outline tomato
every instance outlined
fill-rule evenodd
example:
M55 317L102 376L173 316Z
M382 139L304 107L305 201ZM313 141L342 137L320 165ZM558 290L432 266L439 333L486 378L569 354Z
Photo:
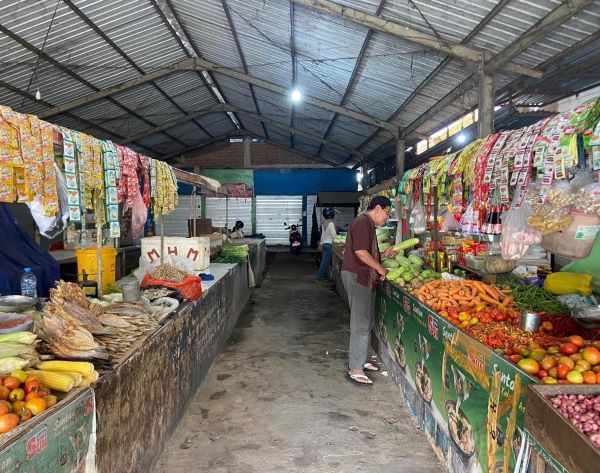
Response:
M518 366L525 371L530 374L536 375L539 371L539 366L538 362L530 358L524 358L518 362Z
M596 383L599 384L600 384L600 373L596 373Z
M29 401L31 399L38 397L40 397L37 392L33 391L27 393L25 397L25 401Z
M20 388L15 388L17 389L14 389L10 392L9 397L10 401L19 401L24 399L25 398L25 394L24 390Z
M512 361L514 363L518 363L522 358L522 356L518 354L514 354L509 356L510 361Z
M553 377L548 376L543 378L542 377L541 381L546 384L556 384L558 383L557 379Z
M9 396L11 390L8 388L4 386L0 386L0 400L7 400Z
M11 413L0 415L0 433L8 432L13 429L18 425L20 421L19 417L15 414Z
M3 381L3 385L12 391L20 386L21 382L19 379L11 376L7 376Z
M576 345L572 343L567 342L560 345L559 349L561 354L567 355L571 355L576 353L579 351L579 347Z
M585 371L587 372L583 373L583 382L586 384L595 384L596 382L596 373L595 373L592 371Z
M585 343L585 341L581 336L577 335L572 335L567 338L568 342L573 344L580 348L584 347Z
M567 374L570 370L571 369L568 365L564 364L560 364L557 368L557 373L559 378L563 379L566 378Z
M45 399L37 397L26 402L25 407L31 411L31 412L34 416L38 415L42 412L47 408L47 403Z
M48 409L49 408L55 405L58 401L57 397L54 395L48 395L44 398L46 401Z
M537 377L541 379L542 378L547 377L549 373L546 370L540 369L537 374Z
M29 379L28 377L28 379L25 383L25 392L29 393L33 390L37 390L37 389L41 388L41 384L37 378Z
M554 357L550 356L545 356L541 361L542 368L545 370L549 370L554 367L558 364L556 359Z
M2 400L0 402L0 415L6 414L12 412L13 409L11 404L8 401Z
M590 365L595 365L600 364L600 350L594 347L587 347L583 349L582 354L584 360L588 362L589 362Z
M12 408L13 412L16 412L25 407L25 401L16 401L12 403Z
M27 408L23 407L18 413L17 411L17 415L19 415L21 423L22 422L24 422L30 419L31 419L32 415L31 410L30 412Z

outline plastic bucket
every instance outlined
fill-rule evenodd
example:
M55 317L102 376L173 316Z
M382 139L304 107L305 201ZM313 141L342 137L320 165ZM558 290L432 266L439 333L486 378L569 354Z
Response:
M98 269L97 264L97 249L87 249L85 250L76 250L78 281L84 281L83 273L87 274L87 280L96 282ZM102 248L102 287L103 291L107 290L109 285L115 282L116 277L115 272L117 249L113 248Z

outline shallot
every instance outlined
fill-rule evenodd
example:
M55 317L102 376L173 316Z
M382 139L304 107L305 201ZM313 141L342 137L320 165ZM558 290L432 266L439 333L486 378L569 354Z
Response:
M569 422L586 435L596 447L600 448L600 395L575 395L573 394L569 395L561 394L550 398L551 404L564 416L569 420Z

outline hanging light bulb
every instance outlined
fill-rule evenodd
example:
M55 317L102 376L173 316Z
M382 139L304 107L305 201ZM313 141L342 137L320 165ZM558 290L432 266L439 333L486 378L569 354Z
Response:
M291 92L290 97L293 103L299 103L302 99L302 94L300 90L296 88L294 88Z
M41 94L39 88L39 86L36 91L35 96L36 100L40 100L41 98Z

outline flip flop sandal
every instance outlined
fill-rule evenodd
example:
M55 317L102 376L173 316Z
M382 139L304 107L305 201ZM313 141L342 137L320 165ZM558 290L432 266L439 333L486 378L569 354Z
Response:
M371 363L365 363L363 366L363 370L366 372L379 372L380 370L380 368L376 366Z
M370 381L371 380L367 376L362 374L346 373L346 379L352 383L361 387L372 387L373 384L372 381L370 383L358 381L358 379L365 379Z

